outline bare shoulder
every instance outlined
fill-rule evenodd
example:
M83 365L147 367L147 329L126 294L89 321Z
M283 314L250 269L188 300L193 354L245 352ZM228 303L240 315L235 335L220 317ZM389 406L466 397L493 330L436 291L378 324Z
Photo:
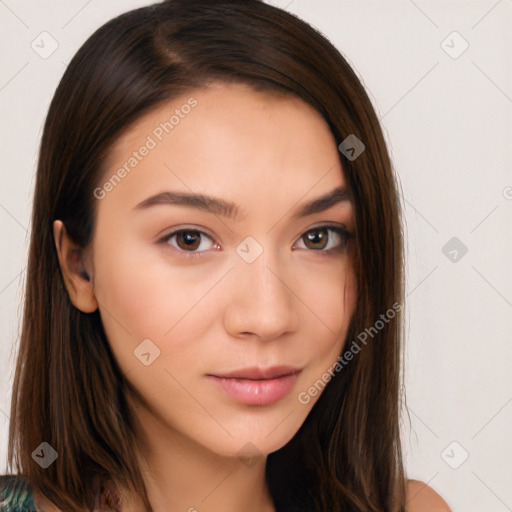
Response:
M38 512L63 512L54 505L54 504L45 499L41 493L36 489L34 489L34 501Z
M441 496L424 482L416 480L408 480L406 488L406 511L409 512L453 512Z

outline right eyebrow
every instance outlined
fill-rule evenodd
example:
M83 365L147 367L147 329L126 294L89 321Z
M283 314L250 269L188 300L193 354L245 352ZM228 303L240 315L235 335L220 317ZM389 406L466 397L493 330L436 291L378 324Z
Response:
M242 214L241 208L238 204L208 195L196 193L169 191L164 191L148 198L136 205L133 209L146 209L158 205L173 205L190 207L226 217L230 218L235 221L243 220L246 216Z

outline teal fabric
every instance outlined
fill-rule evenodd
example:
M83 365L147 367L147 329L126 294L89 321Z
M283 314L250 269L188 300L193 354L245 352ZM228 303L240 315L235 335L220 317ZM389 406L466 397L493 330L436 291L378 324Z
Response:
M35 505L33 497L32 489L29 484L26 483L20 475L0 475L0 512L38 512Z

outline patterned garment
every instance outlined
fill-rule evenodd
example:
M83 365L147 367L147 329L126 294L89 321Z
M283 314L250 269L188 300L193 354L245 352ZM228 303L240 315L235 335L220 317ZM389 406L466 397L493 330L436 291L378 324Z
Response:
M31 488L17 475L2 475L0 478L0 512L38 512L33 499Z
M0 475L0 512L39 512L35 505L31 487L18 475ZM101 487L96 495L93 512L121 512L120 501L116 494L106 487Z

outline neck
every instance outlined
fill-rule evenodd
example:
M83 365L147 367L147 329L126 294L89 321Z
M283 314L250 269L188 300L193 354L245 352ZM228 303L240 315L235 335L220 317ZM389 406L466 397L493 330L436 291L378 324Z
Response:
M266 464L266 456L261 458L250 464L244 463L237 457L226 457L215 453L191 439L174 430L146 408L139 405L135 408L139 425L142 430L140 467L153 512L197 512L204 509L212 512L275 512L266 482L265 472ZM140 512L143 508L139 497L132 496L122 506L122 512Z

